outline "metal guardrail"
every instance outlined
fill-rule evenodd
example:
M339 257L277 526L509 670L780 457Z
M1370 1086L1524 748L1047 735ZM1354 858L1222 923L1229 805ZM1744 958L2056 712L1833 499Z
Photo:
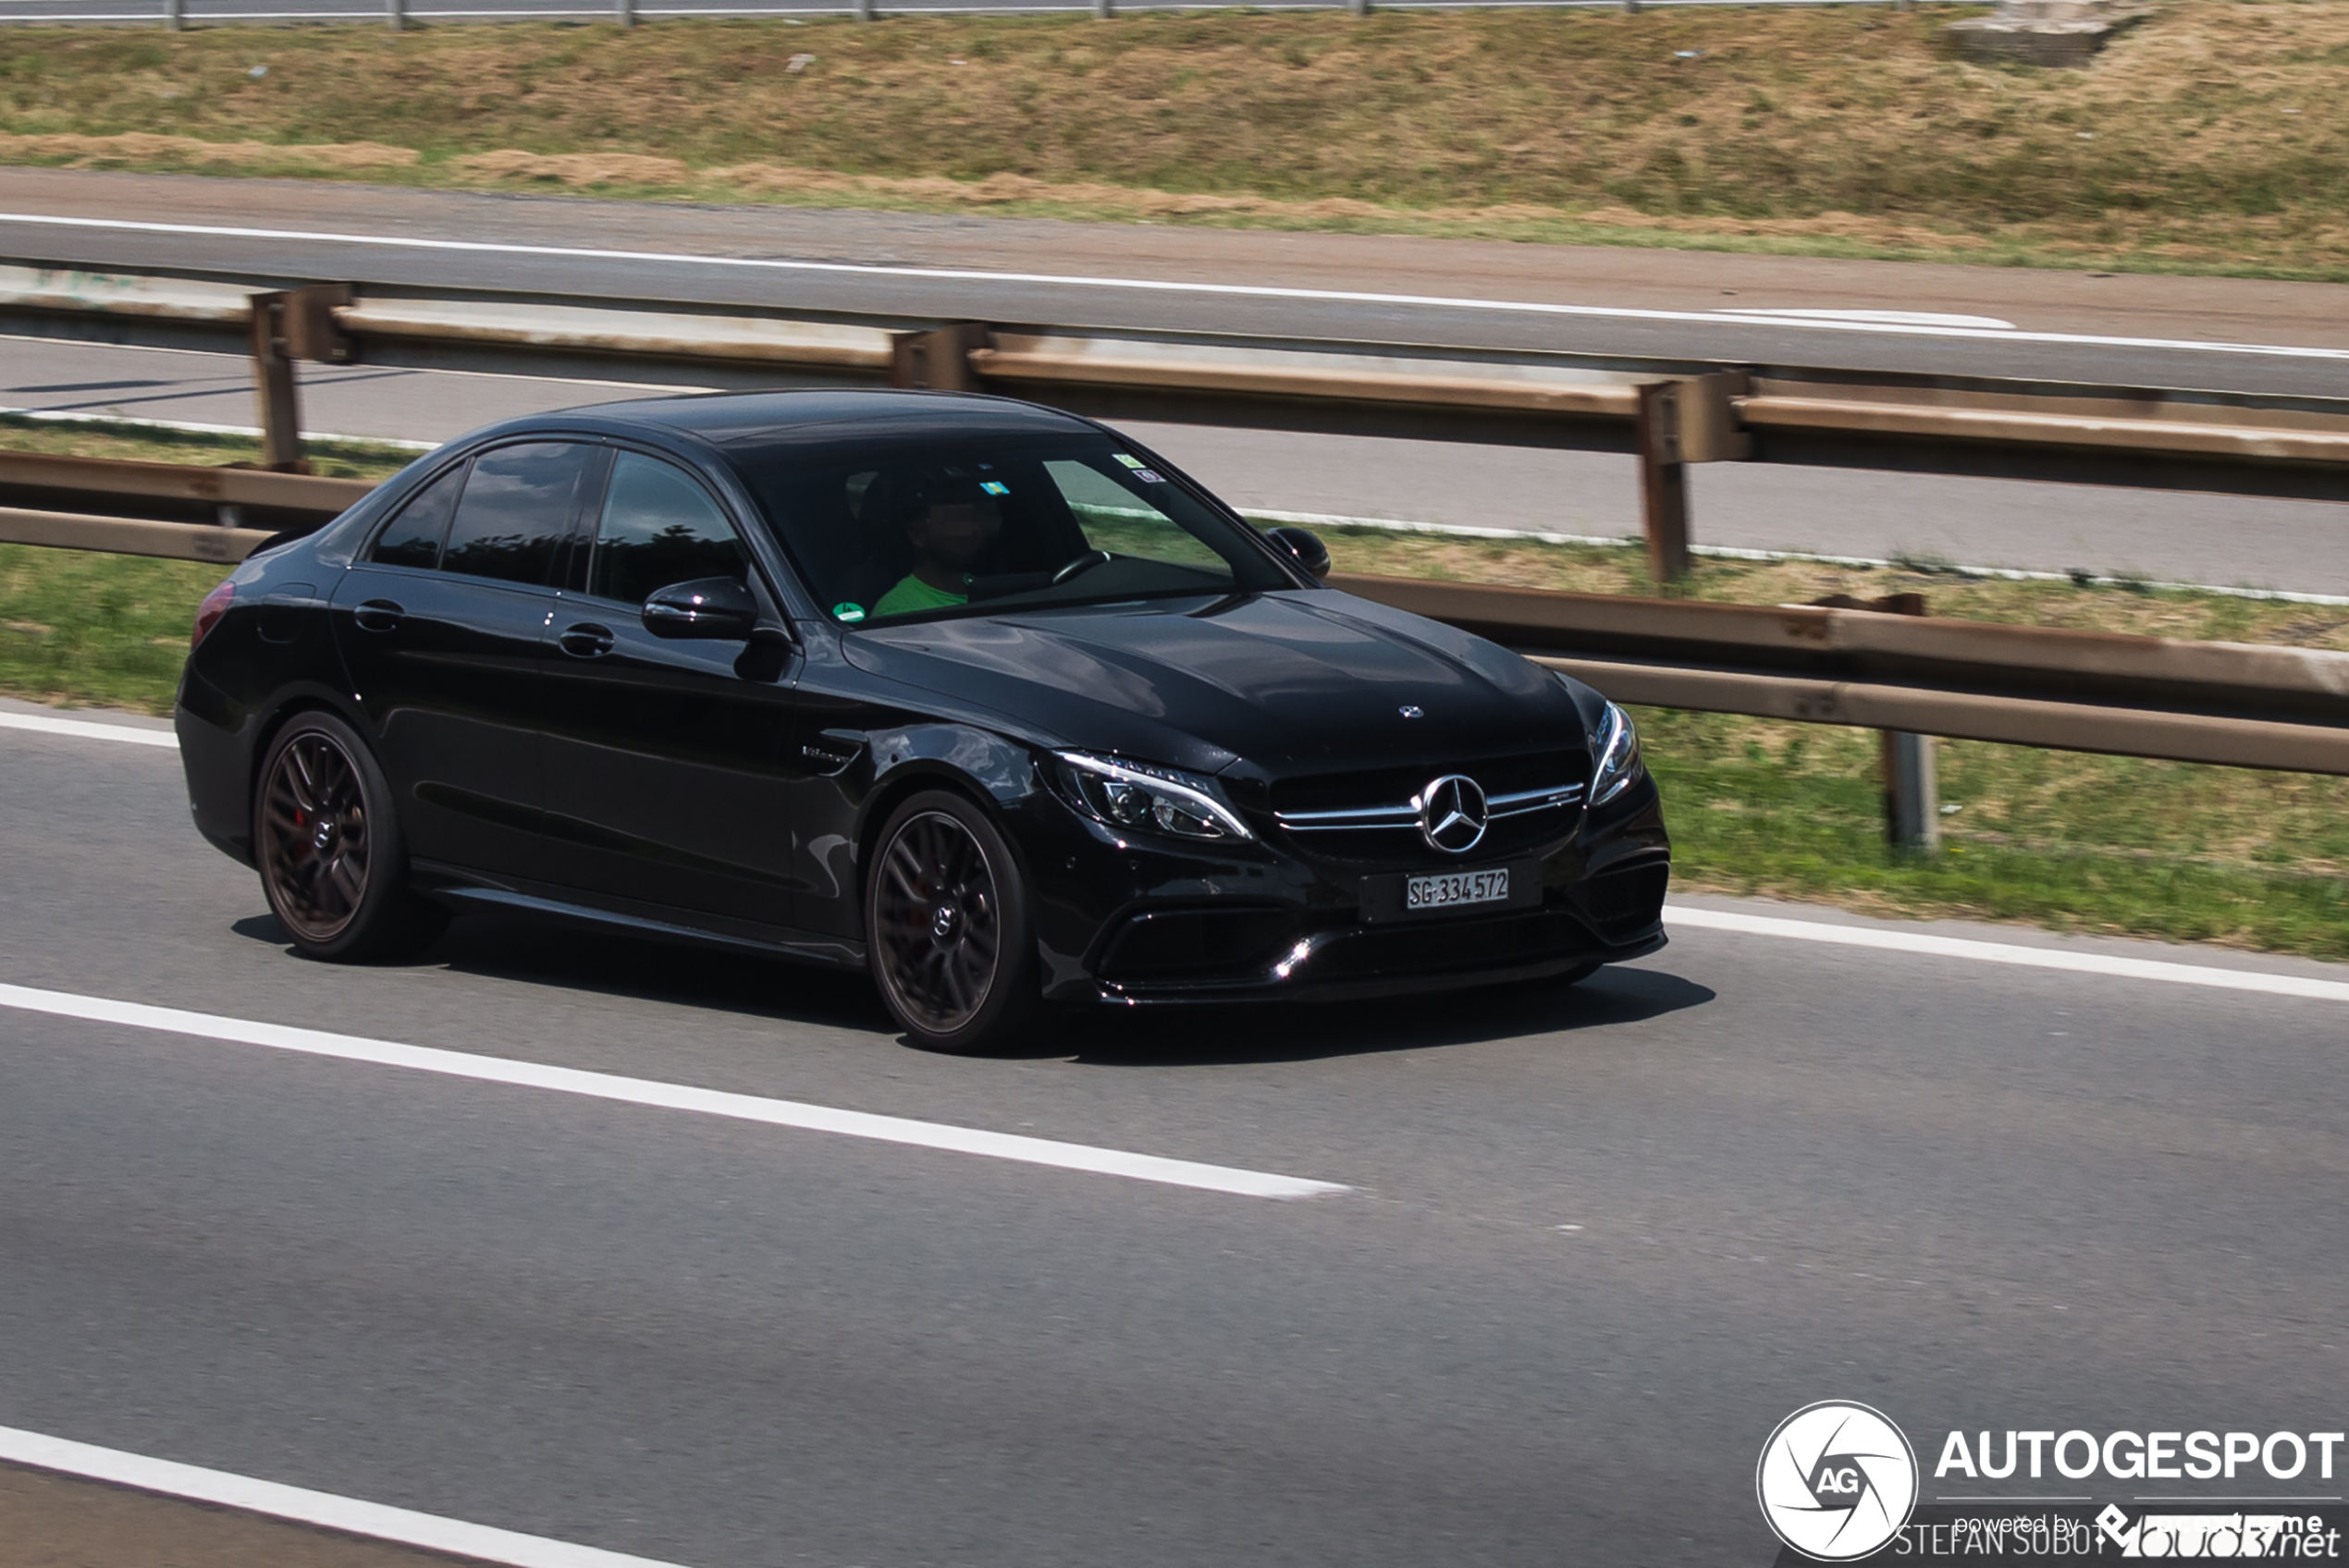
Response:
M1488 585L1337 574L1333 586L1499 641L1627 702L2008 743L2244 766L2349 776L2349 652L2222 643L1892 615L1864 609L1753 606L1560 593ZM219 508L292 527L316 526L367 493L367 483L261 472L0 454L0 541L222 562L240 560L267 536L261 526L220 526Z
M862 383L997 391L1102 418L1624 452L1639 457L1651 574L1668 582L1689 572L1688 462L1752 461L2349 501L2349 399L1433 346L965 323L849 313L792 317L723 306L188 274L96 272L0 261L0 321L8 330L165 347L242 347L254 357L268 466L291 467L299 454L294 359L731 386Z
M1687 571L1686 462L1794 461L2349 500L2349 400L1520 352L1170 333L1113 333L862 316L791 319L719 308L336 284L277 289L273 281L0 265L0 321L18 330L173 346L241 344L253 353L267 451L280 467L296 457L293 359L692 381L724 386L864 384L996 390L1102 417L1625 451L1639 456L1652 568L1665 581ZM1779 609L1348 577L1347 589L1479 632L1634 702L1873 728L1931 783L1917 735L2349 775L2349 655L1946 621L1840 609ZM0 539L228 562L273 531L324 521L367 487L299 474L0 456Z

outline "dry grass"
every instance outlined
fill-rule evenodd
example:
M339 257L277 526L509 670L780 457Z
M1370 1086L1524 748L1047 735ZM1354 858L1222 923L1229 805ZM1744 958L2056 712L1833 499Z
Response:
M1751 604L1806 604L1839 594L1867 600L1896 593L1922 592L1932 615L1941 618L2124 632L2188 640L2264 643L2349 650L2349 606L2265 600L2193 590L2171 590L2094 582L2022 581L1970 576L1922 567L1873 569L1804 560L1760 561L1703 557L1679 593L1694 599ZM1581 593L1654 594L1660 591L1646 573L1642 553L1633 548L1521 543L1362 528L1322 529L1337 570L1401 577L1463 581Z
M674 21L628 31L551 24L435 29L395 37L355 28L213 29L176 35L16 28L0 38L0 156L33 162L358 177L437 184L550 185L618 193L1421 231L2349 277L2349 3L2172 0L2084 72L1975 67L1944 57L1937 31L1961 11L1756 10L1618 14L1157 15L1125 18L896 18L881 24Z

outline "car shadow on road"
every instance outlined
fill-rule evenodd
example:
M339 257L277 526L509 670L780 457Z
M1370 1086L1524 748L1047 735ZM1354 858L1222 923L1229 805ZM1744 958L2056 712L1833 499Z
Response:
M595 995L712 1009L766 1019L889 1033L892 1023L866 976L780 959L519 920L471 916L459 918L429 947L396 967L433 968ZM275 915L264 913L239 920L231 927L238 935L293 950Z
M1273 1004L1072 1015L1062 1020L1043 1049L1018 1055L1067 1057L1081 1064L1110 1066L1201 1066L1300 1061L1465 1045L1636 1023L1712 1001L1712 989L1665 970L1609 966L1578 986L1526 984L1356 1003Z

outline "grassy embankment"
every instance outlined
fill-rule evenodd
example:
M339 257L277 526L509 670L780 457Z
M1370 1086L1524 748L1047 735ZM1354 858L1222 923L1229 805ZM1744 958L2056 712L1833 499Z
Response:
M636 29L545 24L433 28L397 36L360 27L205 28L183 33L16 28L0 36L0 160L689 198L1009 213L2349 278L2349 4L2342 0L2170 0L2085 71L1979 67L1946 58L1937 41L1955 7L1417 15L1153 15L1117 18L894 18L882 22L679 19Z
M1889 852L1882 843L1875 738L1871 732L1665 710L1641 711L1648 756L1667 792L1681 888L1777 894L1886 911L1963 914L2349 957L2349 781L1952 741L1941 750L1948 852L1933 864ZM167 710L195 605L221 573L199 565L0 545L0 692L46 700ZM2349 609L2183 593L1962 579L1929 571L1705 560L1691 587L1696 596L1765 604L1923 589L1937 615L2349 649ZM1340 570L1604 592L1645 591L1633 551L1416 535L1365 529L1327 535ZM251 459L249 444L208 436L156 437L0 422L0 440L11 447L214 461ZM351 447L313 453L334 471L375 477L398 468L405 455Z

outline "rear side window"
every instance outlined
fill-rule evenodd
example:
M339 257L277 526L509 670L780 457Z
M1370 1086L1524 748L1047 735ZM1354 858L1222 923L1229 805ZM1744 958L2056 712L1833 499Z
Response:
M655 591L673 583L711 577L744 578L748 570L745 552L727 517L703 486L670 463L626 451L616 457L596 538L588 591L595 596L639 606Z
M572 443L524 443L493 449L475 459L449 532L440 564L445 570L534 585L547 583L555 557L569 532L595 449Z
M431 570L437 565L441 547L463 480L465 467L461 463L432 481L413 496L377 539L369 557L374 563Z

